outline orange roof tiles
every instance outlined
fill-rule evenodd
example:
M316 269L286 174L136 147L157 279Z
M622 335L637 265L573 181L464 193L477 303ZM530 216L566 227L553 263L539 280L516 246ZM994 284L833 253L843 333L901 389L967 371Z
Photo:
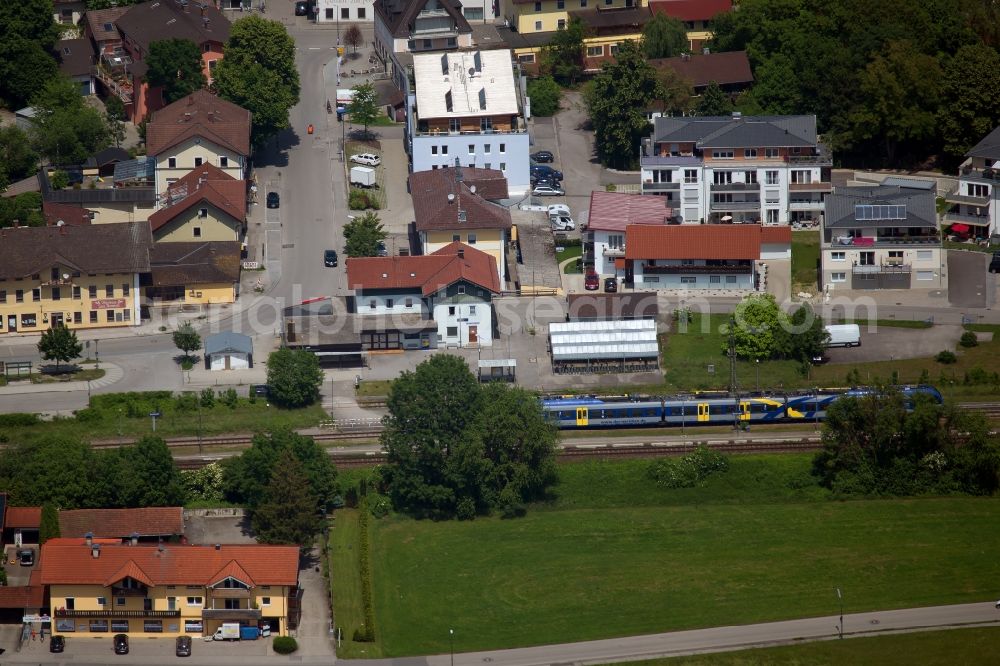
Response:
M777 244L782 243L790 244L792 238L790 226L763 226L761 229L761 243Z
M712 260L755 260L760 258L761 225L673 225L669 226L627 225L626 230L626 240L625 258L631 260L697 259Z
M155 232L181 213L202 202L206 201L228 214L241 225L244 221L246 216L246 182L234 178L214 165L203 164L170 185L164 198L168 205L149 216L150 228Z
M403 290L420 288L424 296L429 295L457 281L464 280L495 293L501 291L495 257L461 243L453 242L429 255L421 256L407 256L351 258L347 260L348 288L355 290Z
M222 582L228 578L232 578L251 586L255 584L254 580L250 574L233 559L210 579L208 585L212 586Z
M0 586L0 609L15 609L42 608L44 601L44 588L41 586Z
M147 126L147 151L150 156L155 156L189 138L202 137L244 156L250 155L251 112L232 103L217 97L202 88L154 113Z
M106 586L110 586L126 578L131 578L148 586L156 586L152 579L132 560L130 560L116 571L108 576L103 583Z
M60 534L64 537L82 537L89 533L97 537L107 537L126 538L136 534L140 536L163 536L180 535L184 533L183 512L182 507L151 507L127 509L97 509L63 510L59 512Z
M19 507L7 506L4 522L4 528L38 529L40 525L41 513L41 507Z

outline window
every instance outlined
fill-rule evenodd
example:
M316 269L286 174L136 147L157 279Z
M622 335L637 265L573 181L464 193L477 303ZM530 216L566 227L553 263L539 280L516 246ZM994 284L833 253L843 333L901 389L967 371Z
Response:
M775 170L769 170L765 172L765 183L768 185L779 185L779 172Z
M441 154L443 155L447 155L448 153L448 147L447 145L443 145L442 147L441 145ZM453 131L458 131L458 129L457 129ZM456 120L458 119L454 119L452 120Z
M455 306L448 306L448 315L450 316L454 316L456 310Z
M454 338L458 336L458 328L453 326L446 327L446 337L450 338Z
M477 235L471 233L467 235L467 241L469 245L475 245L477 241Z
M82 312L76 311L78 312L74 312L73 317L73 323L76 324L82 324Z
M203 597L199 596L189 596L186 601L188 606L203 606Z
M505 162L501 162L500 165L500 170L504 172L506 171L506 164Z
M193 227L192 229L193 237L197 238L201 238L202 232L201 227Z
M693 276L682 276L680 279L681 284L692 284L692 285L697 283L697 278Z
M105 288L105 293L106 297L110 298L114 296L114 289L113 285L108 284Z
M95 310L89 312L89 323L94 324L98 323L98 312Z
M95 599L98 606L103 606L107 605L107 601L106 597L100 596Z
M270 606L271 604L271 598L269 597L261 597L261 606Z
M52 287L51 298L54 302L55 301L61 300L61 290L57 287Z
M812 182L812 173L808 170L795 170L791 172L791 183L799 183L806 184Z
M0 290L0 303L6 303L7 299L7 291L5 290ZM75 289L74 293L78 292L79 287L75 288L73 289Z
M535 24L535 31L541 31L542 29L542 22L540 21L536 21ZM533 55L532 57L532 62L533 60ZM539 4L541 3L536 3Z
M169 157L168 160L168 168L176 168L177 164L176 163L176 158L174 157Z
M923 261L932 260L933 256L932 250L917 250L917 259Z
M698 173L696 169L684 169L684 182L688 184L694 183L698 183Z
M831 275L831 282L846 282L846 272L832 272Z
M341 19L346 20L350 19L349 18L349 8L341 8Z
M557 22L557 30L561 30L565 29L566 25L566 20L564 19L558 19Z
M721 284L721 276L713 275L714 276L710 276L710 284Z
M734 150L713 150L712 155L713 159L734 159Z
M21 314L21 326L29 328L36 326L36 316L33 312L28 314Z
M129 296L130 292L130 286L128 283L124 283L123 282L122 287L123 296Z
M57 267L53 267L50 272L50 276L53 281L56 281L60 279L60 273L58 268Z
M75 598L67 597L65 600L65 610L75 610Z
M88 289L89 298L97 298L97 289L96 285L91 285Z
M452 238L452 242L460 242L461 238L460 234L453 234Z
M438 153L438 146L434 145L431 147L431 151L432 155L437 155Z
M18 303L23 303L24 301L24 294L23 290L17 289L19 290L15 290L15 302Z
M465 286L460 284L457 288L457 293L461 295L466 293Z
M480 21L484 20L484 12L483 8L479 8L463 7L463 13L465 17L468 21Z
M406 298L404 302L404 304L406 308L410 308L413 306L413 302L412 298Z
M485 163L484 168L489 169L493 168L492 167L492 164L490 163Z
M903 251L889 251L887 256L891 259L897 259L902 260L904 256Z
M219 167L224 168L228 167L228 157L226 156L219 156Z
M366 17L366 9L362 7L361 7L357 9L357 18L360 19L365 19Z
M733 275L727 275L726 278L726 283L727 285L732 284L736 284L737 282L737 276Z
M491 154L491 144L484 144L484 154Z
M81 300L81 288L78 286L74 286L72 290L72 298L76 300ZM4 291L3 294L3 298L0 298L0 301L6 301L6 296Z
M185 633L202 633L204 629L203 624L200 620L185 620L184 627Z
M394 299L388 298L386 300L386 307L388 308L392 308L394 303Z
M376 309L376 301L375 299L371 299L369 303L369 307L373 310Z
M600 57L604 55L604 51L603 44L599 46L587 46L587 57Z
M476 307L475 305L471 305L469 308L469 314L471 315L475 315L476 313Z
M929 270L917 270L917 281L926 281L933 280L934 276L933 271Z
M203 157L195 157L194 160L194 167L198 167L202 166L203 161Z
M586 8L587 6L587 0L580 0L580 7L582 8Z
M325 11L325 18L328 20L333 20L334 18L334 10L331 8L327 8ZM412 49L412 45L410 48Z
M565 9L565 0L557 0L557 9L561 9L559 10Z
M108 620L102 620L92 619L89 623L89 632L108 632Z
M779 158L779 148L765 148L765 159L775 159Z
M470 155L474 155L475 153L475 145L473 144L469 144L468 147L468 154Z
M757 148L744 148L744 159L755 159L757 156Z
M41 293L40 292L40 288L35 288L33 289L32 290L32 300L35 302L42 300L40 298Z
M836 251L831 253L831 261L846 261L846 253L842 251Z
M542 10L542 2L535 2L534 5L534 11L537 12L541 12Z
M122 320L127 321L131 320L130 319L130 312L132 312L128 309L124 309L122 313Z
M757 175L757 171L753 170L749 170L744 172L744 182L748 184L758 184Z
M239 599L228 599L228 598L224 600L225 610L237 610L241 608Z
M713 184L732 184L732 172L728 171L724 171L715 170L713 173Z
M106 313L106 321L109 322L114 322L115 320L115 314L114 310L107 310Z
M125 633L129 632L129 621L125 620L111 620L111 631L117 633Z
M518 62L522 64L531 64L535 62L535 54L531 53L527 54L523 54L518 56ZM536 22L536 30L540 30L540 22Z
M208 213L208 209L206 208L200 208L198 212L199 219L200 218L207 218Z
M149 633L162 633L163 629L161 620L144 620L143 627L143 631Z

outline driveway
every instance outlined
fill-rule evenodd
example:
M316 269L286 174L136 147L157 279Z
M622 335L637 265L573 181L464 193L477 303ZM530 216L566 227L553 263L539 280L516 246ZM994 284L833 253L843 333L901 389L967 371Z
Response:
M947 254L949 277L949 302L956 307L979 308L989 307L995 302L996 277L987 270L990 258L989 254L971 251L949 250Z
M861 324L861 346L850 348L832 348L828 350L827 355L832 363L854 363L913 358L931 357L943 350L954 350L963 331L960 325L936 325L928 329L916 329L869 326Z
M550 150L555 154L556 160L553 166L564 173L563 187L567 195L557 200L569 205L574 214L588 209L591 192L596 189L603 189L600 165L594 153L594 133L590 128L589 119L581 93L565 92L563 98L561 111L552 118L535 118L534 123L532 152L544 149Z

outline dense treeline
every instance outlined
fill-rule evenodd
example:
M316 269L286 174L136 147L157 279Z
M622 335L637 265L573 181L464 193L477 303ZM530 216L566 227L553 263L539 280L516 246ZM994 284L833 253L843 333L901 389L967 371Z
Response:
M753 69L756 85L738 101L738 108L746 113L816 113L819 126L840 162L866 166L904 166L928 163L953 169L967 150L1000 123L1000 53L1000 4L985 0L742 0L735 11L715 17L712 47L715 51L747 50Z

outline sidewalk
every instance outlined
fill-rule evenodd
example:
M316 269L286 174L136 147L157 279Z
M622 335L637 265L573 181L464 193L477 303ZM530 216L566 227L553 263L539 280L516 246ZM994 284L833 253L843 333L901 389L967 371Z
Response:
M82 391L92 391L116 383L124 377L124 372L122 368L112 363L103 362L102 367L105 371L104 378L88 381L55 382L38 384L20 381L0 387L0 395L15 395L33 393L67 392Z

